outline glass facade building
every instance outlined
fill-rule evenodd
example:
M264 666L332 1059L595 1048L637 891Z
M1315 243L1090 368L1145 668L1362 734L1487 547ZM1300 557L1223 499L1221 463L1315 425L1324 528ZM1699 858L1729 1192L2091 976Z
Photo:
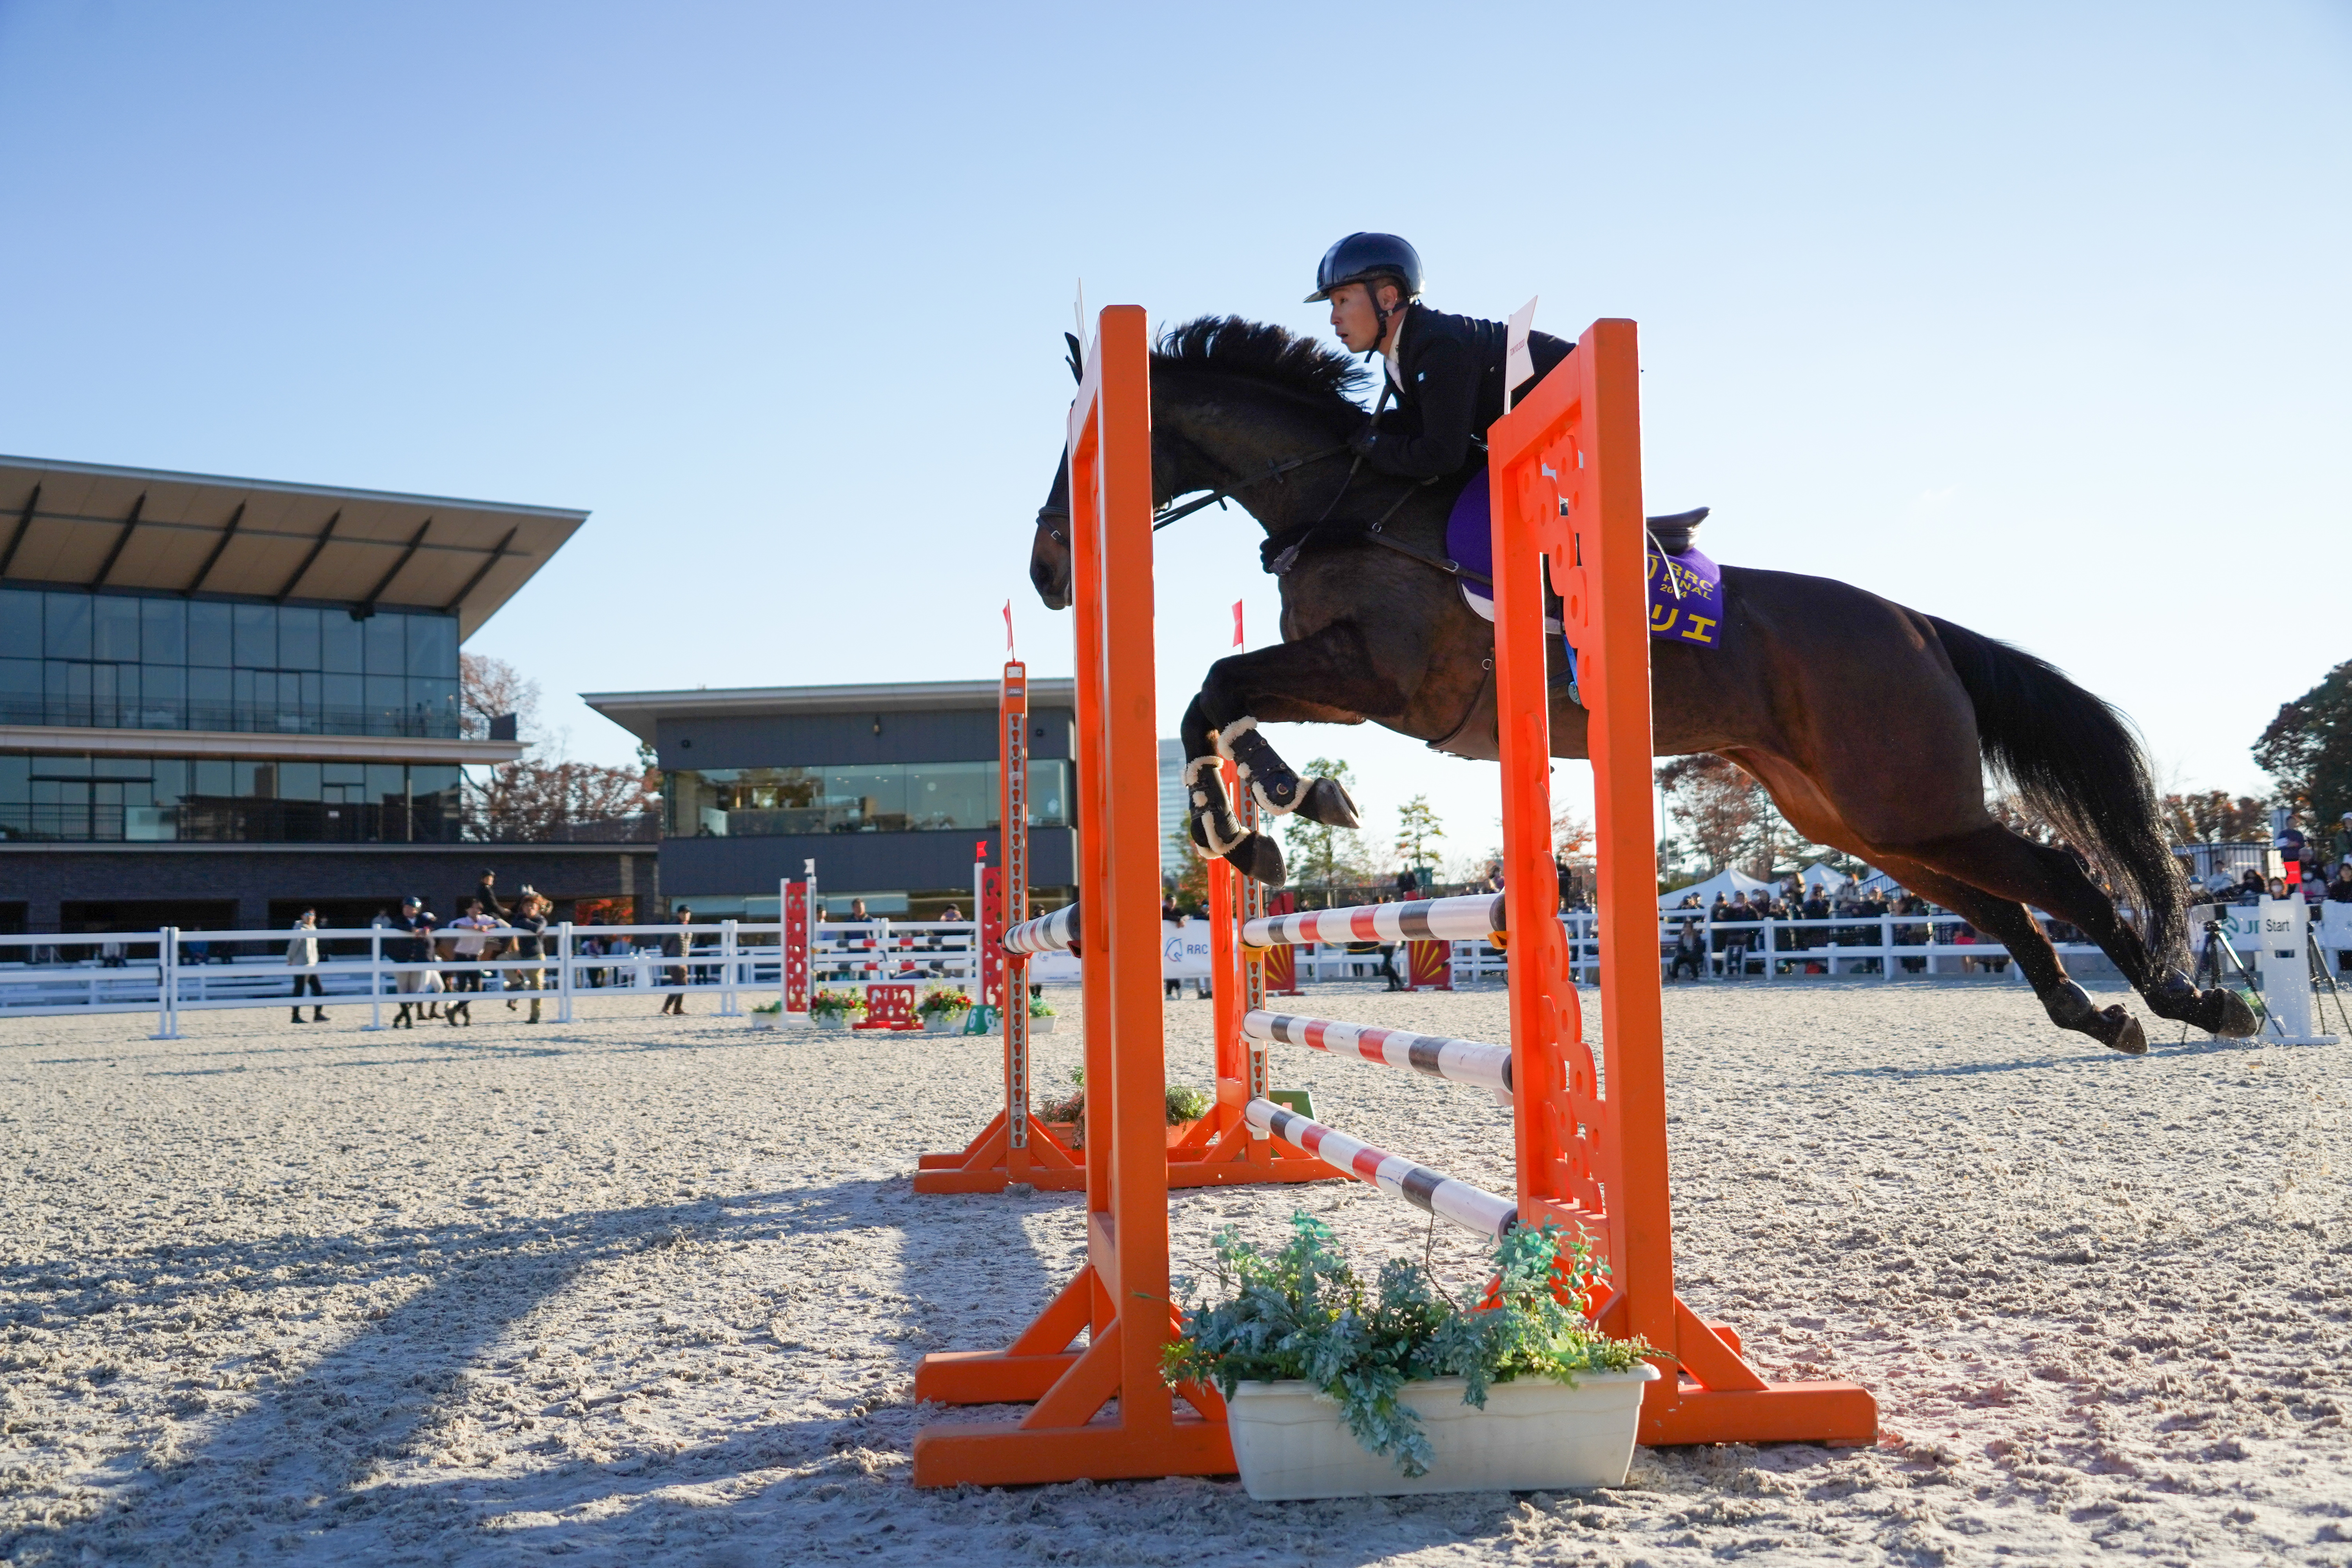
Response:
M1000 770L997 762L891 763L848 766L784 766L665 771L665 836L675 837L760 837L993 828L1000 825ZM1067 826L1069 763L1063 759L1039 759L1029 763L1030 826Z
M153 757L61 753L0 753L0 838L36 842L376 843L456 843L462 823L458 768L451 764Z
M0 588L0 724L453 739L458 737L458 622L456 615L381 609L361 618L348 609L68 589Z

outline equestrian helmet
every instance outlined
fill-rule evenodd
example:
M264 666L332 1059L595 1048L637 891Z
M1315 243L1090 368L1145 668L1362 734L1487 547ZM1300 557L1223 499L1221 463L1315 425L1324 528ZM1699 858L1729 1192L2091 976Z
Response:
M1338 240L1325 254L1318 268L1317 289L1304 302L1312 303L1328 300L1333 291L1343 286L1389 276L1400 281L1405 298L1417 297L1423 287L1422 259L1410 243L1395 235L1360 231Z

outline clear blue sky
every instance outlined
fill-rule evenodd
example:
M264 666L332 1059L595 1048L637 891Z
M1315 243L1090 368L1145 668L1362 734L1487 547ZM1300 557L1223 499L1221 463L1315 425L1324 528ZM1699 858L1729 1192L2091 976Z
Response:
M0 291L8 317L0 451L593 509L576 541L470 644L537 677L576 754L620 761L628 739L568 698L579 689L989 677L1009 595L1036 669L1066 671L1069 620L1037 606L1022 572L1069 393L1059 344L1079 277L1090 302L1140 301L1162 321L1225 310L1322 330L1302 296L1322 247L1356 226L1402 231L1422 248L1440 308L1500 316L1535 293L1555 331L1611 313L1642 322L1651 510L1716 507L1703 541L1718 560L1832 574L2042 652L2130 712L2174 784L2256 788L2246 748L2273 710L2352 653L2352 12L2339 5L856 6L0 4ZM1160 631L1165 733L1247 599L1254 643L1271 634L1275 599L1240 518L1208 513L1162 539ZM1360 729L1276 737L1354 760L1376 827L1413 790L1433 794L1465 851L1493 841L1492 771Z

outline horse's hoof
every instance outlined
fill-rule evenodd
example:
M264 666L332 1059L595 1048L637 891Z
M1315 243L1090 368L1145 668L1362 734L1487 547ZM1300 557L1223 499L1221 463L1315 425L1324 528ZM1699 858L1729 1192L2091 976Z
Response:
M2210 1032L2221 1037L2235 1038L2250 1037L2259 1033L2259 1020L2251 1006L2238 993L2217 985L2208 991L2200 1000L2216 1002L2210 1009L2215 1021L2208 1026Z
M1355 829L1361 826L1352 799L1339 781L1329 777L1318 777L1308 784L1297 808L1297 815L1322 825L1346 829Z
M2111 1048L2124 1054L2137 1056L2146 1054L2147 1045L2143 1026L2123 1005L2116 1005L2100 1011L2096 1016L2095 1026L2086 1031Z
M1252 831L1223 858L1243 875L1267 886L1281 887L1286 880L1284 858L1279 846L1265 835Z
M2181 1022L2219 1037L2239 1038L2252 1037L2259 1030L2258 1017L2240 994L2219 985L2200 992L2185 973L2175 968L2142 994L2158 1017Z

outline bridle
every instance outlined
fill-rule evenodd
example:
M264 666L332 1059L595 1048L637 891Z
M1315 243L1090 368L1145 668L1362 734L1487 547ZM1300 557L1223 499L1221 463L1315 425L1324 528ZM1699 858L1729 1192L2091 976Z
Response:
M1165 507L1155 513L1152 527L1156 532L1193 513L1213 505L1220 506L1255 485L1280 478L1301 468L1349 453L1348 444L1343 443L1269 465L1264 471L1244 477L1181 506ZM1039 509L1035 520L1041 524L1050 518L1068 519L1068 508L1049 505ZM1048 533L1057 543L1069 543L1062 529L1048 529ZM1344 482L1339 494L1344 495L1347 487ZM1349 481L1355 472L1351 467Z

